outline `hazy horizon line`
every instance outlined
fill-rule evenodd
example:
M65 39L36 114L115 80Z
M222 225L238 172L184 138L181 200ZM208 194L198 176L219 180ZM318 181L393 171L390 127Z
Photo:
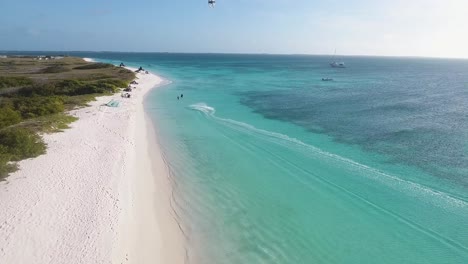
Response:
M447 57L429 56L407 55L380 55L358 54L335 54L303 53L278 53L240 52L183 52L149 51L106 51L84 50L19 50L0 50L0 53L9 53L32 52L51 52L58 53L77 52L88 53L142 53L165 54L214 54L237 55L272 55L295 56L328 56L351 57L377 57L400 58L419 58L442 59L459 59L464 60L468 59L468 57Z

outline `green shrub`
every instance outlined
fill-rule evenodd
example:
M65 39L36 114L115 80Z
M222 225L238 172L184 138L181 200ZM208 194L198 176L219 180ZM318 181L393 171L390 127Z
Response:
M59 114L48 115L30 120L22 125L26 126L29 130L36 131L41 131L47 133L62 132L63 130L68 129L70 124L79 118L62 113L57 113Z
M61 82L57 84L57 92L56 94L73 96L74 95L99 94L110 92L117 92L119 88L125 87L128 85L124 82L119 80L107 79L103 79L105 80L101 80L86 82L74 80L66 80Z
M58 113L64 111L64 106L62 98L58 97L39 97L21 98L21 97L14 100L13 103L14 109L20 113L23 118L32 118L52 114Z
M50 82L45 84L37 85L32 86L21 89L18 93L18 95L26 97L41 96L67 95L73 95L79 88L82 84L78 81L74 80L64 80L66 81L54 82Z
M109 68L114 67L112 64L102 63L92 63L94 64L89 64L81 66L75 67L74 69L82 70L95 69Z
M63 97L64 103L66 110L71 110L76 108L74 107L80 107L87 106L89 102L97 100L96 99L97 94L86 94L88 95L69 96L65 96Z
M52 65L38 71L37 73L59 73L71 71L71 69L67 68L62 65Z
M21 115L16 111L9 107L3 107L1 108L0 109L0 129L3 128L19 123L21 120Z
M65 95L70 95L85 94L88 93L84 91L85 89L85 85L82 81L76 80L64 80L55 84L56 90L56 94Z
M35 157L45 153L46 146L42 140L38 135L31 131L23 128L16 128L12 129L0 130L0 148L3 154L10 161L18 161L24 159Z
M101 94L110 92L115 93L121 88L128 86L128 82L122 80L114 79L103 79L92 81L87 81L70 79L54 82L50 82L45 84L26 87L18 91L18 95L27 97L38 96L44 96L63 95L72 96L92 94Z
M117 88L123 88L128 86L129 82L123 81L124 80L112 79L104 79L106 80L102 80L96 81L100 84L108 84L113 86Z
M24 77L20 77L4 76L0 76L0 89L4 88L17 87L32 85L34 83L33 82L30 78Z
M0 179L1 179L5 178L8 174L16 170L17 168L16 164L14 164L10 163L10 155L3 153L0 152Z

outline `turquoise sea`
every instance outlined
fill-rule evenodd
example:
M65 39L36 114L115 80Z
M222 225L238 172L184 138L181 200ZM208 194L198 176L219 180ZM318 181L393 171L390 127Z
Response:
M436 263L459 264L468 263L468 60L416 58L342 57L348 67L344 69L330 69L328 56L122 53L92 53L79 55L105 61L143 67L159 74L173 83L153 91L147 98L146 109L154 121L166 160L171 170L171 178L174 188L173 204L187 240L188 263L225 264L249 263L288 264ZM334 78L329 82L320 81L325 77Z

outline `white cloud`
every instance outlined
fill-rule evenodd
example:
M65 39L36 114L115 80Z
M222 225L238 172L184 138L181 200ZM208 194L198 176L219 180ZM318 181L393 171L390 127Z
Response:
M325 43L319 49L319 53L336 48L343 54L351 54L412 56L461 57L468 57L468 0L410 0L376 1L361 0L356 2L352 8L344 9L329 9L322 11L315 11L309 15L307 25L310 29L309 43L317 40ZM308 52L313 53L318 51L309 49Z

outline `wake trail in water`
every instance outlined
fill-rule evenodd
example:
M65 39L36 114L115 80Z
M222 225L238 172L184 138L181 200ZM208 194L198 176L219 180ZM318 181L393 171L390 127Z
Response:
M252 125L231 119L222 118L215 116L216 109L204 103L198 103L189 106L188 108L199 112L203 114L207 117L232 128L242 132L263 137L271 142L285 146L285 142L288 147L293 146L300 147L314 153L339 162L366 172L371 174L366 174L367 177L377 180L393 188L406 189L410 191L416 191L423 195L432 197L448 205L460 208L468 208L468 202L462 198L441 191L435 190L424 185L400 178L394 175L389 174L347 158L331 153L325 151L302 141L280 133L259 129ZM438 203L435 205L442 205Z

